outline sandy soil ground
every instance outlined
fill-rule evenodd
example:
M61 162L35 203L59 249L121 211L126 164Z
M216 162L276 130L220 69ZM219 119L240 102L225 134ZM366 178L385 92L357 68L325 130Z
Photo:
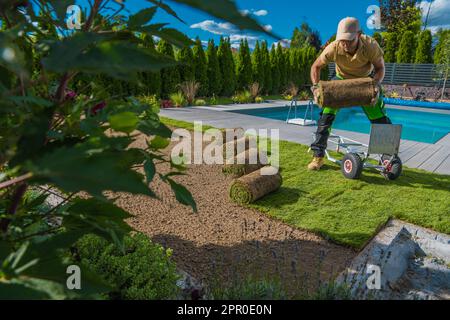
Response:
M213 281L227 282L244 278L249 275L258 276L270 276L278 279L292 292L301 287L316 288L321 281L330 279L342 271L356 254L353 250L330 243L319 236L312 233L300 230L273 219L253 209L241 207L228 200L228 188L232 179L223 175L219 165L193 165L188 167L187 176L177 177L176 181L181 183L191 191L198 206L198 213L193 213L191 208L178 204L169 186L156 177L151 186L160 199L153 199L143 196L122 194L116 203L135 215L128 222L137 230L147 234L156 242L173 249L173 258L180 268L200 280L208 282ZM169 172L169 164L161 164L157 166L157 172ZM134 146L145 146L143 136ZM163 152L168 153L172 145Z

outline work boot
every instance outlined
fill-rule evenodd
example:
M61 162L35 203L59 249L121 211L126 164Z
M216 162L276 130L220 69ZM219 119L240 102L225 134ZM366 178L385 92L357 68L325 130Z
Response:
M314 157L312 161L308 166L308 170L312 171L316 171L321 169L320 168L324 165L324 158L322 157Z

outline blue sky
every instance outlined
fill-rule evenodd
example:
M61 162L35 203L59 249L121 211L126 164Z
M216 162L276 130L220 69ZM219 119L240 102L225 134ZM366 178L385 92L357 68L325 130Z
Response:
M306 22L314 29L319 30L322 42L326 42L335 32L339 20L347 16L357 17L360 21L365 33L371 34L375 31L367 28L367 22L372 13L367 13L369 6L379 4L379 0L344 0L338 1L334 0L310 1L288 0L236 0L239 9L252 15L262 24L284 39L290 39L295 26L300 26L302 22ZM276 41L259 34L243 33L229 25L212 17L202 14L185 6L179 5L170 1L166 1L187 24L183 24L160 10L156 16L154 22L165 22L187 34L191 38L198 36L205 41L212 39L219 40L221 36L229 36L234 44L238 44L241 37L247 37L251 45L257 40L267 39L270 44ZM435 0L431 8L429 23L430 27L435 29L440 26L450 27L450 0ZM126 0L126 7L132 13L136 12L152 4L143 0ZM83 7L87 5L87 0L79 0L75 2ZM430 2L423 1L421 7L427 11Z

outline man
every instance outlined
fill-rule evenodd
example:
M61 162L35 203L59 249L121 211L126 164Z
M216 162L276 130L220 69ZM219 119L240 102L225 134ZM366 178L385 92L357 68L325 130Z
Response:
M328 45L312 66L311 71L312 89L316 102L317 100L317 88L320 77L320 71L331 62L335 62L336 66L336 79L351 79L369 77L374 72L373 77L379 94L377 98L373 100L371 105L362 107L366 115L371 123L391 124L391 122L385 113L384 104L381 94L381 84L385 75L385 67L382 49L374 39L366 35L362 34L358 20L352 17L347 17L339 22L335 41ZM324 158L328 140L333 122L339 109L324 107L321 113L315 140L310 147L314 153L313 161L308 166L308 170L318 170L324 165Z

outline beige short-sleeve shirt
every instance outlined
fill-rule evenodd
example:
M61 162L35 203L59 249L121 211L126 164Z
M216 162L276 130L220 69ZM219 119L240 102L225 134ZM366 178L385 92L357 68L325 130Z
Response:
M383 57L384 53L376 40L366 35L361 35L359 45L357 51L353 56L345 52L340 42L341 41L335 41L329 44L324 50L320 56L323 62L327 64L333 62L336 64L336 73L343 77L345 79L351 79L365 77L369 76L373 69L373 63L377 62Z

